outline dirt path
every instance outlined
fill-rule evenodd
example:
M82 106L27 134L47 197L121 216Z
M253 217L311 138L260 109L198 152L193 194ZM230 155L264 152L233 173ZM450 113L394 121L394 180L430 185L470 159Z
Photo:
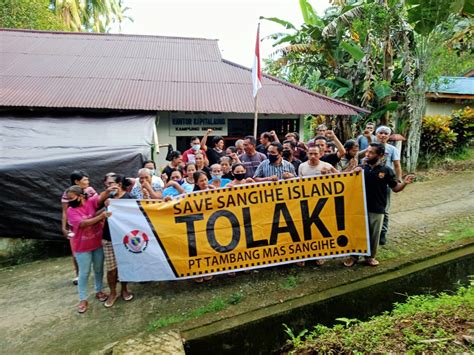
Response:
M188 281L139 284L131 285L137 297L130 304L120 300L112 309L105 309L100 303L92 301L88 312L83 315L76 314L77 292L71 281L72 272L69 258L59 258L6 268L0 270L0 348L2 353L89 353L117 340L145 330L150 322L163 317L184 315L206 304L214 297L228 297L238 292L244 295L241 303L181 324L177 327L188 327L279 302L366 276L370 273L377 273L404 259L415 259L424 254L439 252L441 248L452 248L456 243L440 245L437 240L452 223L459 222L472 226L474 211L474 172L472 168L464 171L456 171L434 175L409 187L403 193L393 195L391 226L388 245L380 251L383 264L376 269L360 267L345 269L336 261L327 263L322 269L309 265L303 269L292 266L265 269L253 272L249 275L240 274L235 280L220 276L210 283L198 285ZM457 242L473 242L473 235L468 235L465 239Z

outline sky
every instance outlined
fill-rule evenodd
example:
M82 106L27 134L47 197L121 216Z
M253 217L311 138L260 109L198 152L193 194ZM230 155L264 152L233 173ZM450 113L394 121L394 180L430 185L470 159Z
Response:
M206 38L219 40L219 46L223 58L248 67L252 66L255 46L257 26L260 16L269 17L277 17L288 21L299 27L303 22L298 0L124 0L124 6L130 8L124 13L134 19L134 23L126 20L121 26L121 31L117 28L111 32L117 33ZM283 26L262 19L260 34L261 38L273 33L285 31ZM262 58L268 57L275 50L272 46L272 40L263 40L260 50ZM329 0L314 0L310 2L318 13L322 15L325 8L329 6Z

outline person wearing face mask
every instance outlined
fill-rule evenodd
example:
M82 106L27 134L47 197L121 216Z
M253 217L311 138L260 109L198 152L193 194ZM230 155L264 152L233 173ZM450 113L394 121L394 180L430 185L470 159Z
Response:
M294 154L296 150L296 143L293 142L295 141L288 140L283 142L283 151L282 153L283 159L289 162L294 166L295 170L295 172L298 172L298 169L302 161L298 159L294 156Z
M275 181L283 179L287 179L295 177L296 173L294 168L292 164L282 158L283 147L280 143L274 142L269 145L267 151L268 159L263 161L258 167L255 173L253 178L256 182Z
M204 159L205 163L207 161L207 157L205 151L202 147L199 137L192 137L191 140L190 144L191 148L183 152L182 159L184 163L186 163L190 162L195 163L195 154L199 153L203 154ZM207 136L206 134L206 138L207 140Z
M414 181L415 175L408 175L404 178L403 182L399 182L393 169L383 163L383 159L385 152L385 148L383 144L379 143L371 143L367 149L366 154L366 164L358 167L353 171L362 171L364 175L364 180L366 195L366 203L368 214L368 227L370 239L370 256L366 258L366 264L370 266L376 266L380 263L375 259L383 224L384 214L387 204L387 187L396 193L402 191L406 186ZM344 261L344 265L348 267L352 266L358 261L358 257L350 257Z
M256 182L251 178L246 178L246 170L244 165L240 163L239 163L232 165L232 173L234 178L231 182L226 185L226 187L230 187L238 185L246 184Z
M71 244L78 264L79 270L78 287L80 302L77 309L79 313L83 313L87 311L88 307L88 294L87 285L90 272L92 265L95 273L95 285L96 297L100 302L105 302L109 296L102 291L103 285L103 269L104 255L102 245L103 225L106 218L110 216L110 213L104 210L99 210L101 205L114 189L108 189L99 195L94 195L89 199L81 187L77 185L73 185L67 191L68 202L69 206L67 210L67 220L72 229Z
M78 170L74 170L70 176L71 185L77 185L81 187L87 195L89 197L91 197L98 193L89 184L89 176L86 171ZM65 190L61 198L62 212L62 232L64 237L69 239L72 232L68 227L67 218L67 210L68 206L67 190ZM78 282L78 266L74 254L73 249L71 244L73 264L75 273L75 277L72 281L75 286Z
M224 187L229 183L232 181L230 180L222 177L223 174L221 165L216 163L211 166L211 177L212 177L209 183L213 185L217 188Z
M170 180L166 185L165 189L163 191L163 198L169 197L173 197L178 196L182 194L188 193L192 191L192 185L188 184L184 184L185 182L181 173L179 170L176 170L171 173Z

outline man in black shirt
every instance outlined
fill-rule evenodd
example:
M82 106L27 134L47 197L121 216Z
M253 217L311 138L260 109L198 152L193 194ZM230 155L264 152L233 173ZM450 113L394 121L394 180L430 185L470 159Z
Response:
M317 136L314 140L314 145L319 147L322 154L320 160L328 163L336 167L336 165L345 154L346 152L343 145L339 140L332 130L326 130L326 136ZM337 153L326 153L328 140L329 138L333 142L337 149Z
M399 192L403 190L407 184L413 183L414 175L408 175L404 178L403 182L399 183L393 170L382 163L385 151L384 145L379 143L371 143L368 148L366 154L367 160L365 165L356 168L354 171L363 171L365 180L366 203L368 215L371 255L366 260L367 265L376 266L380 263L375 258L383 222L385 208L387 204L387 185L394 192ZM343 263L347 266L353 266L357 260L355 257L350 257Z

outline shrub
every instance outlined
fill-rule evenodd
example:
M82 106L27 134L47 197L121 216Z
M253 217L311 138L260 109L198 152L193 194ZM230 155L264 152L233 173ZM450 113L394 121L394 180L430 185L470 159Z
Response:
M453 112L452 117L451 127L453 131L457 134L457 139L455 144L455 148L459 150L466 148L469 144L470 140L472 140L474 136L474 109L468 107Z
M452 129L450 127L452 123L452 117L445 115L435 115L433 116L424 116L423 121L420 151L421 155L428 161L437 156L442 156L452 151L456 143L457 137L457 133Z

